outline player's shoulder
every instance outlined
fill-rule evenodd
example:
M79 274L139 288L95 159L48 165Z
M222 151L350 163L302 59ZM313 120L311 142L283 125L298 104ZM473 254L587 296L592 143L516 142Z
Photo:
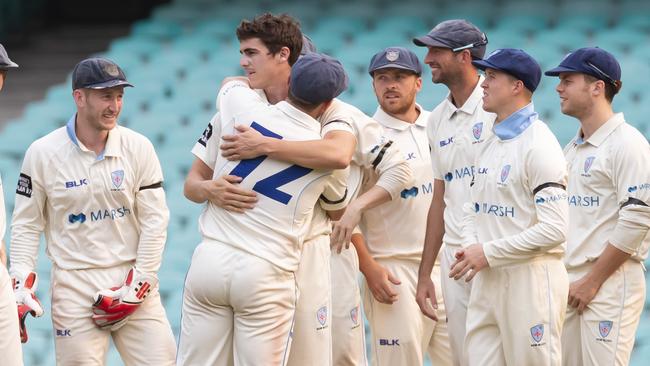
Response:
M65 126L57 129L37 139L31 143L28 149L32 154L45 154L50 155L56 151L60 150L60 148L72 143L71 137L69 135Z
M128 154L134 154L137 156L141 153L153 151L154 149L153 143L144 135L131 129L127 127L121 126L116 126L115 130L110 132L119 134L120 146L123 151Z

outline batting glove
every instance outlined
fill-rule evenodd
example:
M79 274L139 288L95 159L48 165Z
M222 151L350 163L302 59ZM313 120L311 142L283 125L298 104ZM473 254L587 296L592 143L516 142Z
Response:
M133 267L128 273L122 286L115 287L99 291L94 295L93 314L92 318L94 323L100 328L115 331L125 325L129 316L135 312L153 288L158 284L157 277L138 272Z
M28 342L28 336L26 328L26 319L28 314L30 314L34 317L38 317L42 316L44 312L41 304L35 294L37 287L37 274L34 272L30 272L25 274L17 274L12 280L17 307L19 322L20 335L22 344Z

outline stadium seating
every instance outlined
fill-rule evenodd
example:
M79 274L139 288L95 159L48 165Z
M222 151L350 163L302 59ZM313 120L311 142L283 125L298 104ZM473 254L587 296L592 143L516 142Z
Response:
M151 17L134 23L130 36L114 40L103 56L113 59L124 68L129 79L136 87L126 91L122 122L147 136L154 142L164 170L168 204L171 214L168 239L160 275L161 292L174 333L178 336L182 298L181 289L194 247L199 243L197 219L202 207L185 200L182 191L183 179L193 159L190 150L215 111L215 97L223 76L240 74L239 47L234 30L242 18L248 18L267 10L292 14L300 19L304 29L320 50L340 58L350 76L350 89L341 97L371 115L377 105L367 68L370 57L382 48L397 45L410 47L423 59L427 49L413 47L411 37L427 33L438 21L453 18L467 18L486 31L489 40L488 51L503 47L523 48L533 54L544 69L556 66L569 50L588 45L596 45L614 52L623 64L623 90L615 100L614 108L625 112L629 121L650 137L650 93L647 89L647 71L650 64L650 7L645 0L580 1L560 0L551 2L503 0L457 2L446 0L430 2L422 0L353 2L340 0L330 0L311 5L291 0L267 2L257 1L235 3L223 0L178 0L154 9ZM5 183L16 180L25 149L35 139L64 124L74 111L69 77L67 83L49 88L44 99L28 106L22 117L7 125L0 133L0 172ZM579 123L559 112L559 100L555 89L557 79L544 77L534 98L536 108L564 145L576 134ZM43 318L30 320L30 341L25 347L25 364L37 366L53 364L54 351L49 310ZM639 329L632 365L645 365L650 357L650 298ZM447 88L431 83L429 70L425 67L422 90L417 99L424 108L431 109L447 95ZM48 282L50 265L42 245L38 268L41 278L40 297L49 307ZM8 213L13 209L14 198L10 189L5 188ZM109 365L121 364L113 346L108 359Z

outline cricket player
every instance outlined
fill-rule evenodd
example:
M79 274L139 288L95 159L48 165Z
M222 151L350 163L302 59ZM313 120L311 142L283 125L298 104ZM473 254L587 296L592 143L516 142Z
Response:
M464 342L467 305L472 283L451 280L445 275L455 259L454 255L465 243L462 236L463 205L469 194L469 187L475 171L475 158L492 132L492 126L495 116L482 108L482 90L480 86L484 79L479 74L472 61L483 57L488 39L478 28L464 20L448 20L437 25L426 35L414 39L415 45L428 47L428 52L424 61L431 68L432 82L444 84L449 90L448 96L432 111L427 128L432 162L434 181L433 195L427 221L424 248L420 265L416 299L420 308L424 314L438 321L435 309L437 305L436 291L431 275L439 253L442 276L441 285L444 298L448 330L454 365L466 365Z
M577 49L568 54L557 67L546 72L547 76L559 76L560 81L556 88L560 98L562 112L579 120L580 128L576 136L564 149L569 171L568 197L569 211L569 227L565 260L570 282L567 314L562 337L564 365L628 365L634 344L635 334L644 305L646 291L643 263L648 254L650 219L650 172L647 165L650 160L650 147L647 140L637 129L626 123L623 113L614 113L611 105L613 98L621 89L621 69L613 54L596 47Z
M214 172L216 178L226 173L243 178L241 185L260 194L256 207L241 214L223 209L209 202L199 220L203 241L195 251L185 284L182 325L178 365L225 365L234 363L240 365L286 365L291 340L290 336L297 296L295 274L301 257L302 241L307 233L314 206L321 196L332 197L327 193L331 170L313 169L276 160L267 156L232 162L218 155ZM311 53L300 58L291 69L290 90L288 100L271 106L242 80L226 81L219 93L218 100L221 122L213 131L219 139L223 133L234 133L234 125L246 125L271 138L291 140L319 139L321 126L317 119L329 106L333 99L347 88L347 77L340 62L321 54ZM336 179L331 191L339 193L333 197L344 205L346 196L345 179Z
M6 215L4 199L4 192L1 177L0 180L0 287L0 329L3 329L3 335L0 339L0 352L3 356L3 364L10 366L23 366L22 353L22 348L20 344L18 321L11 281L6 266L7 264L4 240L6 229ZM18 64L11 60L2 44L0 44L0 90L2 89L8 69L18 68Z
M418 268L423 248L427 214L433 191L433 179L426 127L430 113L416 103L416 94L421 90L422 82L421 77L422 67L415 53L403 47L390 47L374 55L368 69L379 105L373 117L384 128L386 136L399 146L413 173L414 185L402 191L398 199L364 212L360 225L363 234L354 234L352 240L358 252L361 272L366 276L362 285L364 308L372 334L372 365L423 365L424 355L427 351L434 365L451 365L451 355L446 322L432 320L421 313L415 300ZM364 189L375 184L377 178L373 171L364 171ZM431 276L433 282L440 287L440 267L436 264ZM440 296L438 302L438 315L444 319L444 306Z
M568 292L568 277L562 261L568 221L568 207L566 191L566 164L559 143L548 127L539 119L532 103L532 96L540 81L541 71L537 62L522 50L505 48L493 51L485 60L474 60L473 64L485 72L483 108L497 115L493 128L494 134L486 143L485 148L477 158L476 171L470 190L471 203L466 204L465 231L473 244L464 247L456 253L456 259L448 276L464 282L474 281L468 305L465 345L470 365L561 365L561 344L560 340L566 307L566 296ZM528 304L522 311L522 304Z
M329 234L332 228L323 206L328 207L324 200L315 206L309 235L305 239L299 266L295 274L297 286L300 294L296 303L292 348L288 365L331 365L331 298ZM288 81L291 67L300 54L316 51L308 37L301 34L297 20L285 15L277 16L263 14L250 21L243 21L237 30L242 56L241 65L249 79L252 88L257 90L259 95L273 104L288 95ZM196 158L186 180L185 196L198 204L208 200L219 207L235 212L253 208L258 195L255 191L238 186L239 177L226 175L213 178L213 171L216 158L220 153L220 146L226 146L231 143L212 133L213 126L221 123L218 112L192 151ZM340 122L328 123L330 131L321 129L322 140L312 140L317 146L304 156L310 159L326 159L326 164L320 168L343 168L349 164L357 142L350 125ZM337 199L330 197L330 201L337 205ZM292 141L288 144L304 144L299 141ZM227 154L223 156L235 157Z
M126 365L173 365L175 358L174 338L158 293L157 274L162 258L169 215L162 186L163 177L159 162L151 142L143 136L118 124L118 118L122 107L124 88L131 85L118 65L105 58L88 58L77 64L72 73L72 93L77 110L66 125L35 141L26 152L17 187L11 239L11 273L19 313L39 316L44 312L34 293L37 286L36 264L40 235L45 232L48 256L52 262L51 307L55 339L57 365L104 365L110 337ZM27 337L26 329L21 328L25 341Z

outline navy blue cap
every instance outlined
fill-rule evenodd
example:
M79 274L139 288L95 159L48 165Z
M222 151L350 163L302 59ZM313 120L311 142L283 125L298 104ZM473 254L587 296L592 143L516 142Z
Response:
M329 56L315 52L301 56L291 68L290 87L291 94L301 100L313 104L319 104L335 98L348 88L348 78L342 65L339 61Z
M477 27L468 21L463 19L455 19L441 22L437 25L427 34L413 39L413 43L418 46L425 47L439 47L448 48L455 52L470 48L471 55L476 59L480 59L484 56L488 40L486 35Z
M616 85L621 77L621 68L615 57L610 53L598 47L587 47L578 49L566 55L558 67L552 69L545 72L546 76L557 76L561 73L568 72L574 72L587 74L604 81Z
M528 54L521 49L504 48L493 51L486 59L472 61L472 64L482 71L489 68L501 71L509 74L521 81L533 93L539 84L541 77L541 69L539 64Z
M2 70L12 68L17 68L18 66L19 65L12 61L11 60L2 44L0 44L0 70Z
M101 89L119 86L126 86L130 87L134 86L127 81L124 73L118 65L112 61L104 58L88 58L78 63L73 70L72 75L72 86L73 90L82 88Z
M387 68L395 68L410 71L420 76L422 72L422 66L416 54L411 50L401 47L389 47L378 53L373 56L370 62L368 70L371 77L376 70Z
M303 56L308 53L317 52L317 49L310 37L306 36L308 35L303 34L303 42L300 54L300 56Z

